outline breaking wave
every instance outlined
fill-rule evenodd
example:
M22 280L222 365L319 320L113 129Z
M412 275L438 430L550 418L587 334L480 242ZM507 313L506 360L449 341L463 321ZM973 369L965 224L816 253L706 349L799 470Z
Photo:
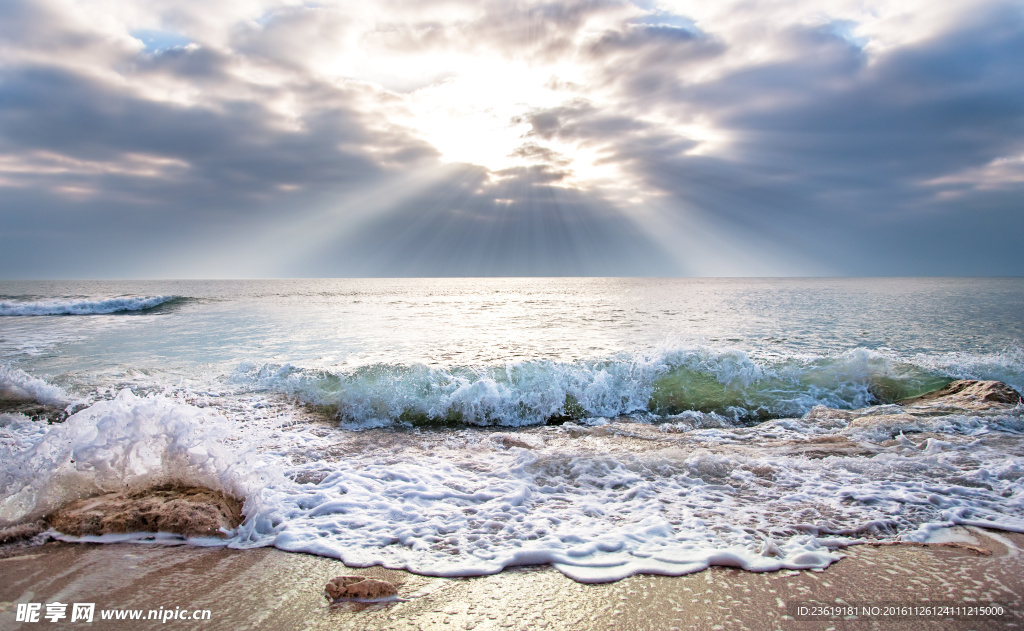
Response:
M0 525L39 517L69 501L102 493L169 483L203 486L244 498L258 489L252 482L266 483L266 473L255 473L263 467L249 462L252 442L239 442L233 435L234 426L218 413L182 404L162 396L138 397L125 388L112 400L98 402L71 416L63 423L47 426L16 415L0 416L0 519Z
M742 424L783 417L800 417L818 404L846 410L893 402L937 389L957 378L999 379L1020 390L1024 375L1024 360L1017 351L987 357L959 356L899 358L891 354L859 348L833 356L795 356L757 360L741 350L691 347L625 355L605 360L571 362L537 361L508 363L500 366L438 367L415 364L374 364L346 370L311 369L292 365L242 363L232 379L255 391L281 392L353 426L430 425L525 426L622 415L651 415L663 417L689 412L713 413Z
M44 380L30 375L19 369L0 363L0 401L34 401L45 405L56 406L66 406L74 400L63 389Z
M182 297L170 295L160 296L118 297L99 300L89 299L73 299L33 301L29 300L8 300L0 301L0 316L84 315L96 315L144 311L179 300Z

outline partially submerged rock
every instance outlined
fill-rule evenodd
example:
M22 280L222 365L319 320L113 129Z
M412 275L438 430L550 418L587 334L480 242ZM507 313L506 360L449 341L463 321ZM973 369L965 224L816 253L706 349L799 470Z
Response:
M780 455L801 455L813 459L818 459L833 456L872 456L879 452L878 448L852 441L845 436L826 435L813 437L805 441L791 441L786 445L780 445L779 451Z
M901 433L918 433L927 430L932 419L951 415L978 416L999 415L1021 404L1021 395L1008 385L998 381L958 380L932 392L899 401L895 404L880 405L854 410L841 410L817 406L805 415L804 419L817 421L819 426L827 428L846 427L843 433L865 430L895 436Z
M25 549L44 542L47 537L39 537L48 527L43 521L20 524L3 528L0 528L0 560L23 553Z
M49 423L61 423L69 417L69 410L64 407L39 403L33 399L27 400L15 397L7 398L9 392L0 390L0 414L21 414L35 421L45 421Z
M916 426L920 419L910 414L883 414L879 415L866 415L851 421L849 426L854 428L873 427L877 427L884 426L890 428L892 432L904 431Z
M957 380L938 390L915 397L899 401L899 405L919 408L925 405L931 406L940 405L944 408L956 408L973 411L980 411L1007 406L1013 406L1021 403L1021 395L1008 385L999 381Z
M324 590L326 595L332 602L344 599L377 600L396 596L398 592L396 586L390 582L358 575L341 575L328 582Z
M64 534L76 536L131 533L136 532L159 532L176 534L188 537L224 537L221 529L232 530L242 522L242 503L237 499L206 488L168 485L131 493L113 493L76 501L56 511L46 518L51 527Z
M33 523L20 524L11 526L4 528L0 528L0 545L8 544L32 538L46 530L45 524L41 522L31 522Z

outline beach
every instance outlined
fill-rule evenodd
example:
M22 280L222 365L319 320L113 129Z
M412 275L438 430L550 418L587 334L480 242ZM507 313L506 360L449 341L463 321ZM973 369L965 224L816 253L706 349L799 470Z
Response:
M3 561L5 616L18 616L18 604L93 603L97 611L139 607L180 625L183 610L209 612L210 619L187 622L222 628L388 628L401 625L577 629L698 627L827 628L831 620L804 619L793 606L852 606L991 603L1014 606L1022 592L1017 551L1024 528L1024 359L1020 279L697 279L409 279L403 280L219 281L5 284L0 323L0 527L15 544ZM329 608L322 592L329 580L348 573L380 575L398 586L394 604ZM919 624L867 609L856 625ZM964 629L1006 620L956 619ZM32 535L59 541L24 547Z
M351 569L332 559L265 548L249 551L160 545L49 543L0 558L0 629L28 629L46 625L14 622L16 602L95 602L98 608L211 610L210 620L131 621L94 621L93 629L307 629L311 630L458 629L621 629L636 630L703 629L1008 629L1024 627L1024 535L959 528L958 538L971 538L978 550L954 546L855 546L844 550L845 557L822 572L790 571L759 573L720 567L680 577L640 575L605 584L579 584L547 566L511 568L499 574L461 579L427 577L378 567ZM797 619L790 608L797 603L926 606L930 604L1001 603L1014 613L1002 617L886 616L840 620ZM330 608L322 592L325 582L339 574L363 574L395 583L404 602L376 604L343 603Z
M1024 86L1024 12L1021 0L918 2L559 0L476 1L228 0L162 1L0 0L0 628L363 630L670 630L1015 629L1024 626Z

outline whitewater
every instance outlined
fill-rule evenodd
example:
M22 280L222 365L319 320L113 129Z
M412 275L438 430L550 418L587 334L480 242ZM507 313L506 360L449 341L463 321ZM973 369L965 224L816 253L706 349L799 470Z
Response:
M680 280L672 279L405 279L369 280L1 283L0 293L0 526L36 520L71 500L107 492L172 483L210 487L244 500L244 522L222 539L191 540L196 545L268 546L440 576L486 575L514 565L549 563L577 581L608 581L638 573L685 574L717 563L753 570L821 569L840 558L845 547L861 541L926 540L941 527L964 524L1024 532L1024 409L1019 405L909 413L900 402L962 379L997 380L1019 391L1024 387L1024 281L1013 279ZM97 539L156 541L151 532Z

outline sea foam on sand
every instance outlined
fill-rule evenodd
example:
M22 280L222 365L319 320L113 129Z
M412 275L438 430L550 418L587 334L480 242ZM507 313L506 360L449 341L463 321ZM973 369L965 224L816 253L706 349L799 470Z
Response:
M434 431L342 431L285 415L275 421L233 421L210 408L199 408L163 395L140 397L125 389L112 400L99 402L44 431L31 431L16 417L0 428L0 521L10 523L41 517L66 502L104 492L174 483L206 487L244 499L244 521L223 543L233 547L272 546L338 558L351 566L383 565L441 577L490 574L512 565L547 563L578 581L612 581L635 573L686 574L716 563L757 571L823 568L840 557L836 549L864 539L926 539L939 527L968 523L1024 532L1024 460L1000 448L1000 437L1019 431L1020 410L916 418L917 431L948 433L917 442L881 423L861 427L842 416L789 419L747 428L695 428L615 422L593 427L569 424L508 434L477 429ZM811 437L848 435L881 451L872 457L833 455L813 458L768 448L806 443Z

